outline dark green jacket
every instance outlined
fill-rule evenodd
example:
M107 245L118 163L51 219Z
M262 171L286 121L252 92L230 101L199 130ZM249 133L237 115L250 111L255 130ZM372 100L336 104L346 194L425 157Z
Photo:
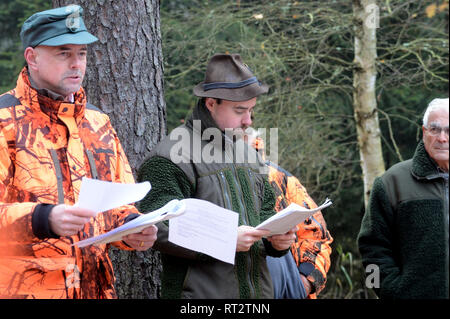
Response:
M199 106L194 110L192 117L185 124L173 130L169 136L162 140L152 152L151 157L139 168L138 181L150 181L152 189L139 205L141 211L151 211L160 207L173 199L194 198L202 199L239 213L239 225L255 226L274 214L275 196L266 177L260 171L263 165L255 150L244 143L236 143L221 133L215 137L209 136L208 128L214 128L215 124L208 111ZM236 253L235 265L228 264L205 255L174 245L168 241L168 223L158 224L158 239L153 247L162 253L163 270L162 277L162 298L273 298L273 288L265 260L266 255L277 256L284 255L287 251L277 251L264 239L254 244L249 251ZM256 161L244 161L243 157L256 159ZM238 145L244 148L238 150Z
M448 234L449 230L448 217L448 173L441 172L427 153L422 142L420 142L412 159L396 164L382 176L376 179L373 186L368 209L363 219L358 239L359 249L365 266L372 264L379 267L381 280L379 289L375 290L380 298L393 299L422 299L449 298L449 241Z

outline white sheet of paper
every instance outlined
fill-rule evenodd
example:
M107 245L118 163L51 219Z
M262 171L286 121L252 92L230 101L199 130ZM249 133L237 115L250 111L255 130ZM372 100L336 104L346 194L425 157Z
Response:
M294 227L305 220L316 212L325 208L332 204L331 200L327 198L323 204L316 208L312 209L308 209L299 205L295 203L292 203L287 207L283 210L277 213L256 227L256 229L266 229L271 231L270 235L283 234L287 232Z
M177 200L173 200L162 207L152 212L140 216L104 234L86 239L72 244L82 248L91 245L97 245L122 240L123 237L129 234L138 233L147 227L168 219L182 215L185 211L185 204L181 201Z
M203 253L230 264L234 264L237 239L237 232L239 216L238 213L223 208L205 200L191 199L182 200L186 206L185 214L179 217L169 220L169 241L185 248Z
M78 201L74 206L92 210L98 213L139 201L150 191L151 187L150 183L148 181L143 183L133 184L116 183L104 181L83 177Z

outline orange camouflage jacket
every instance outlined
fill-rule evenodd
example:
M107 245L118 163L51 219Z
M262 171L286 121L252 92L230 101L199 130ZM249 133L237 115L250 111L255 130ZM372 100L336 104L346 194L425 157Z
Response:
M107 115L86 102L85 91L81 88L74 96L74 103L56 101L38 93L30 85L27 69L24 68L18 79L16 88L0 97L0 297L21 298L115 298L113 267L107 253L109 245L91 246L82 249L71 244L89 237L103 233L124 223L126 217L138 212L134 206L128 205L99 214L74 236L59 237L50 231L48 225L48 214L53 205L64 203L70 206L77 202L82 176L115 182L134 183L133 175L121 145ZM124 249L131 249L122 242L116 242L115 246Z
M298 225L297 237L291 248L292 253L300 272L305 275L308 280L314 287L314 292L307 296L310 299L316 299L318 294L325 286L328 271L330 267L331 244L333 240L328 229L325 221L320 211L314 214L304 222ZM296 177L282 168L269 161L265 161L269 168L269 174L268 178L274 190L276 197L276 203L275 210L278 212L287 207L290 203L295 203L307 208L317 208L316 204L308 194L305 188ZM253 141L252 145L264 156L264 142L259 137Z

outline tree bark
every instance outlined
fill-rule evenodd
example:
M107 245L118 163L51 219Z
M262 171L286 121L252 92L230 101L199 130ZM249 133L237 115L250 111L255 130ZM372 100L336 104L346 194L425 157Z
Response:
M375 178L383 173L385 169L382 152L376 97L376 60L377 56L376 45L376 29L378 26L378 7L375 0L353 0L353 8L355 24L355 37L354 44L355 48L354 67L354 91L353 95L354 115L356 122L359 150L364 186L364 199L366 208L369 198L372 185Z
M161 42L159 0L134 0L124 1L102 0L53 0L53 7L78 4L84 8L83 18L88 30L100 40L88 46L88 64L84 85L89 101L108 114L124 148L134 173L153 148L166 132L166 115L163 91L163 66ZM116 287L119 298L159 298L160 278L161 265L159 253L152 250L145 252L126 252L111 248L110 255L114 266L116 278Z

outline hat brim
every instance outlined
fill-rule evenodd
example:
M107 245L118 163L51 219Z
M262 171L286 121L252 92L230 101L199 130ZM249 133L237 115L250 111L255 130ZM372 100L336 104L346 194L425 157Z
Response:
M78 45L89 44L98 41L98 38L86 31L79 31L81 32L73 33L69 33L57 36L46 40L38 44L39 45L52 46L58 46L68 44L73 44Z
M194 95L201 97L206 97L222 99L232 101L246 101L263 94L268 93L269 87L265 84L254 83L250 85L241 88L231 89L213 89L206 91L203 88L204 81L195 86L193 90Z

